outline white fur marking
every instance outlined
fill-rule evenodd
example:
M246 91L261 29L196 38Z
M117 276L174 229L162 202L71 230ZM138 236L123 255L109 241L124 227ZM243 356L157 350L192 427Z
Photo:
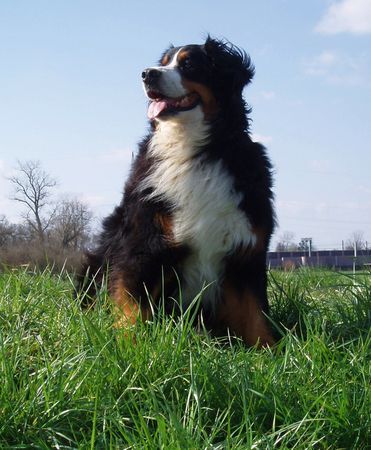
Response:
M181 47L173 56L173 57L170 63L166 66L163 66L169 68L173 68L178 66L178 63L177 58L182 49Z
M160 66L152 67L151 68L162 72L159 87L162 93L166 96L171 98L175 98L183 96L187 94L188 92L184 87L182 83L182 78L177 68L178 68L177 56L182 49L179 49L173 57L171 61L168 65L164 66Z
M174 209L174 241L188 245L192 250L182 269L182 284L183 304L188 305L205 285L212 284L203 294L202 303L212 308L218 299L220 286L215 282L223 276L223 258L241 245L245 247L255 245L257 239L246 216L238 207L243 195L236 192L233 186L233 180L220 161L214 162L204 162L202 154L193 158L208 140L209 126L204 122L202 108L198 107L182 116L182 120L160 121L150 144L150 154L156 158L158 162L154 169L143 183L141 188L154 187L151 197L161 198L171 203Z

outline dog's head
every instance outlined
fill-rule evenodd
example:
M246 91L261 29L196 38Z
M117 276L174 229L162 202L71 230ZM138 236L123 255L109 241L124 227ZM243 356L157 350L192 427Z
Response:
M243 88L252 78L254 74L254 69L249 58L246 53L228 42L213 39L208 37L204 45L188 45L180 47L171 47L165 51L160 60L159 66L147 68L142 73L142 78L145 91L150 101L148 112L149 120L178 120L185 115L192 116L193 112L201 110L206 119L212 119L218 116L219 112L226 109L236 101L241 101Z

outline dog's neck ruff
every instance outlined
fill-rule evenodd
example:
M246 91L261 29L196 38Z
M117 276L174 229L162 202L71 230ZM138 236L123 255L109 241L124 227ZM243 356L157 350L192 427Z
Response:
M183 112L178 115L175 120L162 120L158 121L156 130L151 140L149 151L150 155L154 157L158 160L170 162L177 165L180 170L180 164L189 159L194 157L200 151L202 147L208 143L210 135L210 126L204 120L204 116L200 106L198 106L192 110Z
M173 239L175 243L188 246L191 251L181 270L182 303L186 306L194 299L204 286L210 286L202 293L202 305L212 311L219 298L220 282L223 276L225 258L239 248L252 247L257 241L247 217L239 207L243 195L235 190L232 178L221 161L206 160L203 148L209 142L210 130L209 125L204 121L201 109L198 106L198 120L185 120L181 122L165 121L159 124L151 140L149 152L156 162L152 170L142 184L142 188L152 188L148 198L162 200L171 205L173 212Z

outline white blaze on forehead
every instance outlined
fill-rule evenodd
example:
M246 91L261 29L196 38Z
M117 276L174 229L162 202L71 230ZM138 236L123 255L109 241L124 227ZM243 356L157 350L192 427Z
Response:
M177 60L179 52L183 49L179 49L174 55L170 63L166 66L160 67L163 72L161 79L161 84L160 86L166 96L173 97L178 97L186 95L188 92L184 88L182 82L182 78L178 70L178 62Z
M157 66L152 68L162 72L158 87L163 95L174 98L180 97L186 95L188 92L184 87L182 83L182 78L178 70L178 64L177 59L178 55L182 48L180 48L173 56L169 64L165 66Z
M170 62L166 67L170 68L177 67L178 65L178 63L177 58L182 49L181 47L173 56L171 61Z

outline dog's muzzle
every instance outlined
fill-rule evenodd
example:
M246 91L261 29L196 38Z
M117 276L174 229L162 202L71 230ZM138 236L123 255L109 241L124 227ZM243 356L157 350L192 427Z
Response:
M145 85L149 87L153 87L158 83L161 73L159 70L152 68L147 68L149 69L145 69L142 73L142 80Z

